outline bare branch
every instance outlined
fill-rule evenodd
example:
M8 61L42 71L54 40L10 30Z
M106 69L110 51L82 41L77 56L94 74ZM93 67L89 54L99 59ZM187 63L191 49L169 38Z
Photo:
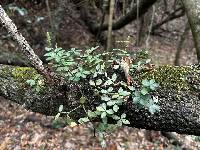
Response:
M151 32L153 32L164 24L167 23L168 23L168 22L181 17L185 15L185 12L183 7L180 7L178 8L173 12L169 14L168 15L168 16L159 23L153 26Z
M148 10L157 0L141 0L139 1L139 5L138 9L137 9L137 5L134 6L127 14L123 16L113 23L113 27L112 28L113 30L117 30L123 27L132 21L136 19L137 19L137 11L138 10L139 14L138 15L139 17L146 13ZM101 30L103 31L108 29L108 24L106 24L102 26ZM99 28L98 26L97 28Z
M96 34L100 31L98 30L104 31L108 29L108 24L101 25L103 26L96 24L98 23L94 21L90 15L88 8L83 5L83 6L80 7L81 11L82 18L87 26L88 26L90 30L93 34ZM137 19L137 5L133 6L131 10L125 15L118 19L117 21L113 22L112 28L113 30L117 30L123 27L128 24L132 21L136 19ZM138 15L139 17L145 14L148 10L157 0L140 0L139 6L138 11L139 9L139 13Z

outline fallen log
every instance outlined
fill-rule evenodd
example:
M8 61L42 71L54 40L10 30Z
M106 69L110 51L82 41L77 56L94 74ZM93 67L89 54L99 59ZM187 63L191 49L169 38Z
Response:
M120 108L120 112L123 112L127 114L127 118L131 123L127 126L133 127L172 132L187 134L200 135L200 65L195 66L183 66L179 67L171 66L161 66L150 71L145 72L138 77L138 81L144 78L155 79L158 84L159 82L159 88L153 94L158 97L158 104L160 107L160 111L152 115L148 110L132 103L132 101L125 102ZM73 83L69 83L63 86L58 86L45 84L41 92L37 92L26 83L27 80L32 79L38 74L35 69L27 67L20 67L5 65L0 65L0 95L24 107L28 110L46 115L57 115L59 106L63 105L66 112L70 111L80 105L80 98L82 93L87 98L87 102L85 104L85 109L94 109L100 102L98 98L94 97L93 92L90 86L87 82L81 82L77 84ZM85 116L85 111L81 107L71 113L71 118L76 120Z

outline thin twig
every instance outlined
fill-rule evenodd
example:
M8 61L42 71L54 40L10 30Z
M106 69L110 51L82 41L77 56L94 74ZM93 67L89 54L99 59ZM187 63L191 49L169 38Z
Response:
M48 15L51 28L51 33L52 41L51 46L55 47L56 43L56 34L55 30L56 32L55 28L55 24L52 17L51 10L49 4L49 0L46 0L45 2L46 4Z
M112 31L113 17L114 7L115 1L114 0L110 0L109 16L108 25L108 29L107 44L107 51L111 51L110 50L112 46L111 47L112 43Z
M139 46L139 38L140 34L139 36L140 25L139 14L139 10L140 0L137 0L137 5L136 3L137 7L137 20L136 18L137 22L137 37L136 46Z

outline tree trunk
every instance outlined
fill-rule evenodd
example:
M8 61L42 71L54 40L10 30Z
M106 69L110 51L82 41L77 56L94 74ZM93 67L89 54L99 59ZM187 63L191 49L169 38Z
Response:
M182 2L185 8L189 22L193 37L196 50L197 55L197 59L199 63L200 61L200 0L182 0Z
M187 134L200 135L200 118L199 120L200 112L200 66L184 66L180 67L167 66L163 66L144 73L137 77L139 82L144 78L154 78L160 86L157 91L153 93L154 96L158 96L158 104L161 110L153 115L149 114L149 111L134 104L129 100L122 105L120 109L120 113L124 112L127 114L127 118L130 122L129 126L133 127L149 129L153 130L170 131ZM37 74L37 71L32 68L24 67L17 67L5 65L0 65L0 95L23 106L28 110L41 113L47 115L56 115L58 112L59 105L64 105L64 111L68 112L80 105L80 98L82 93L87 99L85 106L86 110L88 109L93 110L100 102L98 98L94 96L91 88L87 82L83 82L77 85L72 83L61 87L46 84L39 93L34 91L25 81L29 79L33 79ZM81 107L73 112L70 117L76 120L86 115Z
M181 53L183 49L184 43L187 37L190 30L190 27L188 23L186 23L184 32L183 33L180 38L180 40L177 47L175 58L174 65L179 66L180 65L180 61Z

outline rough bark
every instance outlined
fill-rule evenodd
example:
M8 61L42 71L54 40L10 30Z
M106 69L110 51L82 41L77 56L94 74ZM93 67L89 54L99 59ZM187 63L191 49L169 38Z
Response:
M129 125L132 127L142 128L165 131L174 131L180 133L200 135L200 66L186 66L182 67L162 66L158 68L144 73L138 76L138 80L145 78L154 78L159 83L160 87L153 95L158 97L160 107L160 111L152 115L145 109L133 104L130 99L120 108L120 112L125 112L131 124ZM64 105L64 110L69 111L80 105L79 100L82 93L87 99L85 105L86 109L93 109L100 103L99 99L94 97L91 88L87 82L81 82L78 84L69 83L62 87L46 85L40 93L36 92L26 84L26 79L33 79L37 73L34 69L26 67L17 67L4 65L0 65L0 96L2 96L21 105L31 111L38 112L47 115L56 115L61 104ZM77 119L85 115L83 110L81 107L75 111L71 115L72 118Z
M196 50L197 55L197 59L199 63L200 61L200 41L199 43L200 39L200 0L182 0L182 2L185 8L186 12L189 22L193 37Z

